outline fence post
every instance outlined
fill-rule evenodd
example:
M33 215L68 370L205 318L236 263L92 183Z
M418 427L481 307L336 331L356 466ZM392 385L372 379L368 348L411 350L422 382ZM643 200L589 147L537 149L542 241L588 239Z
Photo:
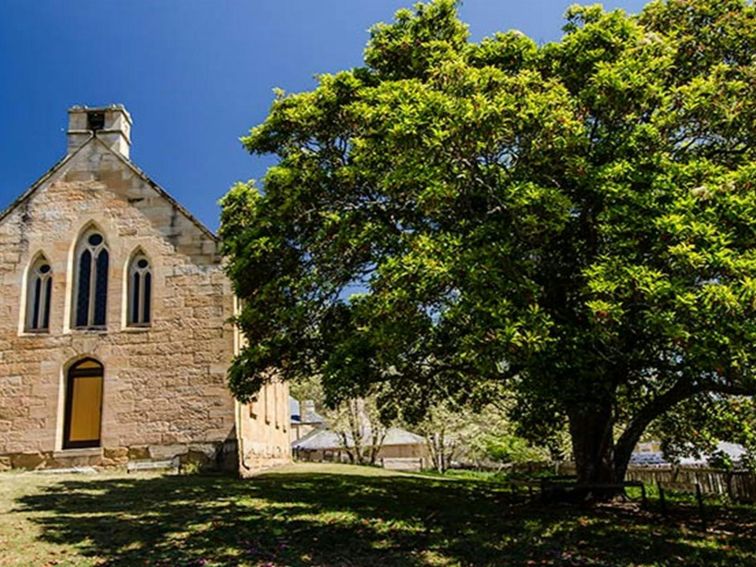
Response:
M707 531L707 524L705 511L703 501L701 486L699 482L696 482L696 497L698 504L700 514L701 518L702 527L704 531Z
M660 505L662 514L665 516L667 515L667 509L664 490L662 486L661 482L657 482L657 485L659 493Z

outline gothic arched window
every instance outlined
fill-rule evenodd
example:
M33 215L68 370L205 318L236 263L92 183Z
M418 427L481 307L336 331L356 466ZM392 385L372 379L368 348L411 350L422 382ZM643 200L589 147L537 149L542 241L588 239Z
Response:
M101 328L106 326L107 297L109 254L105 240L102 234L96 230L90 230L85 233L77 245L76 264L74 326L78 328Z
M150 326L151 318L152 282L151 266L147 257L143 253L138 253L131 260L128 271L128 324L131 326Z
M50 311L52 288L52 269L50 264L44 256L40 256L31 266L28 276L26 322L26 331L42 332L49 331Z

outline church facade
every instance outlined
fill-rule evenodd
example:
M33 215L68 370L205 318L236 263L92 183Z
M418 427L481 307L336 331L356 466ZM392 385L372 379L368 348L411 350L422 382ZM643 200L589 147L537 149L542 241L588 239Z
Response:
M124 107L117 105L99 108L75 107L69 110L67 155L0 215L0 469L83 466L126 466L134 462L167 461L248 472L290 460L288 390L283 382L266 385L252 406L236 402L226 387L226 371L242 340L231 321L237 302L222 268L217 237L130 161L132 119Z

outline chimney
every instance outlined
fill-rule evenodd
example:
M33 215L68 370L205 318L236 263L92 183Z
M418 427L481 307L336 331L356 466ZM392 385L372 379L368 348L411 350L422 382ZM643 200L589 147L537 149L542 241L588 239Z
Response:
M118 104L105 107L72 106L68 111L69 119L67 151L69 155L87 142L91 137L95 136L109 147L129 159L131 142L130 135L132 121L130 115L123 105Z

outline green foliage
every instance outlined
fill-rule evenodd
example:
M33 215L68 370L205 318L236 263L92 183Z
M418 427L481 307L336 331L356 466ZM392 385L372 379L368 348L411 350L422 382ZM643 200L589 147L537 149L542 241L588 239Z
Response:
M259 190L252 184L237 184L223 200L222 237L230 275L245 306L237 320L249 343L233 364L229 382L238 399L249 399L273 369L289 380L321 374L329 402L368 395L380 382L382 398L401 401L407 415L419 417L440 398L479 398L490 384L504 384L518 398L512 412L526 438L541 439L568 420L581 479L608 479L602 468L616 457L616 474L621 476L633 445L648 425L684 400L707 393L753 395L756 336L756 204L754 151L756 130L755 7L744 0L674 0L652 3L637 17L595 6L570 8L561 41L540 46L514 31L471 44L450 0L439 0L398 12L395 22L374 27L366 49L364 67L321 77L312 92L277 95L267 119L241 140L251 153L277 155ZM614 452L611 431L624 425Z
M543 450L532 446L524 439L515 435L488 435L485 440L486 453L491 460L503 463L518 463L544 461L549 459L549 454Z
M702 394L681 403L655 421L649 429L649 434L661 440L663 452L674 461L682 457L699 457L709 454L711 466L725 469L742 468L756 471L756 400L752 397L724 397L712 394ZM742 445L747 452L739 463L734 463L730 457L717 448L718 441L726 441Z
M325 398L319 376L313 376L290 384L290 396L299 401L311 400L314 402L316 411L321 412L326 410L325 405Z

